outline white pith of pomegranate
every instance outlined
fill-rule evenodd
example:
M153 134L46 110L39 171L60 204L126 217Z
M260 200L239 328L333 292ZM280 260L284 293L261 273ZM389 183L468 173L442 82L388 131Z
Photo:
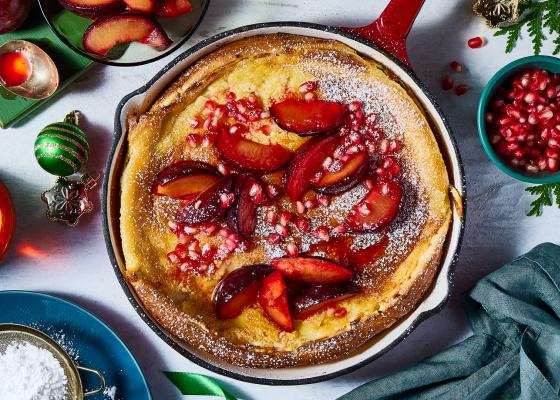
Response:
M560 73L552 74L548 71L535 69L518 74L498 88L497 94L490 100L489 107L484 116L488 130L489 140L496 152L511 166L532 173L541 171L558 172L558 156L560 149Z

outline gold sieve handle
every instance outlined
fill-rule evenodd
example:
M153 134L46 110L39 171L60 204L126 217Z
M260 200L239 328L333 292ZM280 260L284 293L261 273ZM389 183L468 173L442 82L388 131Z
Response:
M76 365L76 368L90 372L95 373L100 379L101 383L101 387L98 389L93 391L85 392L83 394L84 398L86 396L93 395L99 393L103 391L105 387L105 382L104 378L100 372L96 370Z

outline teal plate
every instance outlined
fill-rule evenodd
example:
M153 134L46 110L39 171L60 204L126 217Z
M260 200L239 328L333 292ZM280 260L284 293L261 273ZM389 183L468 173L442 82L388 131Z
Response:
M107 389L116 388L115 400L127 399L142 400L151 400L152 396L143 374L133 355L119 337L103 322L91 313L76 305L60 298L39 293L18 291L2 291L0 295L0 323L15 323L25 325L39 330L55 339L66 351L77 365L98 370L104 377ZM85 392L99 388L99 378L93 374L80 373ZM86 397L91 400L107 398L102 393Z

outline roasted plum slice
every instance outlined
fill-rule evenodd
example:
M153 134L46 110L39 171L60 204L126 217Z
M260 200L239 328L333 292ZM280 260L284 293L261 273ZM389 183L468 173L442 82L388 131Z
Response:
M164 185L158 185L155 194L167 196L172 198L181 199L189 198L202 192L221 179L215 175L209 174L194 174L192 175L187 175L169 182Z
M154 11L159 0L123 0L131 10L145 14L152 14Z
M127 5L121 0L59 0L59 2L63 7L76 14L83 17L92 19L117 14L125 10Z
M341 137L334 133L324 136L313 137L301 146L298 149L294 154L286 172L286 190L292 201L298 201L300 198L311 185L310 181L316 174L322 171L322 164L326 157L331 157L341 141Z
M292 307L294 318L300 320L304 320L316 312L321 310L326 306L358 294L360 291L358 287L349 281L340 283L325 285L312 285L302 288L300 292L296 295L292 301Z
M291 315L286 286L282 275L278 270L269 275L263 280L261 288L257 296L257 299L266 314L282 329L289 332L293 331Z
M233 318L239 315L245 307L257 301L257 295L261 287L262 282L266 277L274 272L273 267L266 265L252 265L239 268L230 273L218 283L214 290L212 298L212 304L219 319L226 319Z
M227 222L228 226L231 230L239 235L245 240L249 240L255 229L257 221L257 217L256 213L257 207L251 195L251 190L254 184L262 185L257 177L251 173L245 173L239 177L235 189L236 200L228 209L227 216Z
M385 180L379 180L361 202L355 206L346 219L346 223L354 232L361 232L370 231L382 228L389 224L399 213L401 206L403 191L401 185L395 181Z
M331 130L338 127L342 122L345 110L343 106L335 102L331 102L322 100L308 103L294 100L285 100L270 107L271 116L278 126L287 131L293 132L301 136L313 135Z
M217 169L209 164L193 161L180 161L166 167L160 171L154 180L152 187L152 193L161 195L165 195L176 198L182 198L199 193L206 189L209 185L204 186L204 180L207 182L213 181L214 184L221 176ZM203 180L196 179L192 180L192 188L188 183L191 178L186 177L197 175ZM180 191L185 189L185 194L181 195ZM215 176L215 180L207 175ZM175 195L168 194L172 192L177 194ZM181 182L182 179L187 179L183 182ZM195 188L199 189L197 192Z
M232 192L234 185L234 180L232 176L227 176L222 178L203 192L198 195L194 200L178 211L175 217L175 221L189 225L195 225L218 220L226 212L226 208L221 204L220 197L223 193L228 194Z
M330 196L342 193L352 188L358 184L367 173L369 165L369 158L365 152L359 152L352 155L340 171L336 172L332 172L325 173L321 179L315 184L312 185L317 191Z
M111 15L97 19L84 33L83 42L84 49L92 54L103 55L107 55L112 48L119 43L126 43L135 41L156 47L168 46L172 43L160 24L151 16L124 13L124 14Z
M231 167L246 172L255 172L259 173L270 172L278 169L288 162L292 158L292 153L278 144L274 145L265 145L248 140L241 137L232 135L224 130L220 130L215 139L214 146L218 156L222 161Z
M310 257L287 257L274 260L271 263L274 269L281 272L285 276L295 281L310 284L320 285L337 283L349 280L354 274L347 269L329 261Z
M193 9L193 7L188 0L158 0L155 9L155 16L162 18L173 18L181 16Z

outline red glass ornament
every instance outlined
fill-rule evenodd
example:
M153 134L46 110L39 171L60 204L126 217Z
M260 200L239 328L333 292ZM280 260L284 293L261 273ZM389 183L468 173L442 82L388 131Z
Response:
M12 243L15 229L15 214L12 201L7 191L0 181L0 263L8 252Z
M18 86L24 83L31 75L31 63L24 52L17 50L11 52L0 54L0 80L5 86L9 87Z

